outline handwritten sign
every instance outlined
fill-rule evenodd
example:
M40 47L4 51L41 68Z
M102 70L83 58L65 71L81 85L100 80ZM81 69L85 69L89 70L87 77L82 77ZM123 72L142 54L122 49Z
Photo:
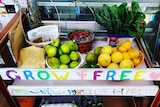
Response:
M69 87L53 87L55 86L49 87L44 86L36 87L22 87L24 86L19 87L15 87L9 86L8 89L12 96L16 95L16 96L20 95L26 96L30 95L35 96L43 95L44 96L48 96L59 95L57 96L66 95L71 95L69 96L78 95L105 95L122 96L155 96L157 92L158 88L158 86L149 86L133 87L135 86L129 87L125 86L123 87L113 86L115 87L107 86L94 86L86 87L88 86L73 87L67 86Z
M29 69L11 68L0 68L0 74L3 80L160 80L160 69L151 68L137 69Z

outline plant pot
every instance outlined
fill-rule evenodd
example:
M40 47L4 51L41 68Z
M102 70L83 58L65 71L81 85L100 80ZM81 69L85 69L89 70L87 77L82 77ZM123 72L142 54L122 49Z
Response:
M108 37L108 41L110 46L116 47L118 43L119 40L122 42L127 39L128 41L129 39L132 43L134 41L132 40L136 37L132 36L123 34L109 34L107 35Z

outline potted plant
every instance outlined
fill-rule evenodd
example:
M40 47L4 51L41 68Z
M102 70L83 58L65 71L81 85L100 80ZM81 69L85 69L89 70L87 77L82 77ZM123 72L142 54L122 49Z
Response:
M107 31L108 35L108 36L121 37L133 37L138 38L142 36L145 30L146 22L145 24L144 18L145 20L145 15L141 10L138 2L133 0L131 3L131 8L129 9L126 2L124 2L118 6L117 5L109 6L106 4L102 4L104 5L100 8L99 8L96 10L95 11L96 22L105 27Z

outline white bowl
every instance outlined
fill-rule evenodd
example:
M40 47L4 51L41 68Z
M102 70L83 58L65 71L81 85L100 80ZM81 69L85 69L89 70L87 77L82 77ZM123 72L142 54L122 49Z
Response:
M84 59L81 53L79 52L78 52L80 56L79 61L78 67L77 65L74 69L79 68L81 67L84 62ZM47 59L48 61L48 57L47 57L45 62L47 67L47 68L51 68L49 65Z
M37 46L39 47L43 47L51 43L53 39L58 38L59 38L58 27L57 25L46 25L44 26L38 27L28 31L27 33L27 37L25 38L27 43L31 45ZM34 43L33 41L38 38L42 37L40 38L42 38L42 42L38 43Z

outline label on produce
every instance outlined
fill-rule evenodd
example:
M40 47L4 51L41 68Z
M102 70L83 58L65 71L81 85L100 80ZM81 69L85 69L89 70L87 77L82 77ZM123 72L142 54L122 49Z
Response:
M0 74L3 80L160 80L160 69L154 68L135 69L104 69L99 68L93 69L55 69L30 69L12 68L0 68Z

